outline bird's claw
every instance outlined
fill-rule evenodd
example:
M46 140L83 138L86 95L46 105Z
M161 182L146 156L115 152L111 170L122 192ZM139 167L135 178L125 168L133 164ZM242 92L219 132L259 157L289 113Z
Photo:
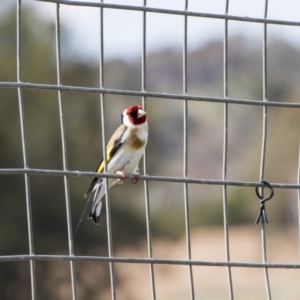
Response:
M133 174L134 178L130 180L132 181L131 182L132 184L136 184L140 179L140 174Z
M123 184L126 178L127 178L127 174L123 171L117 171L114 173L122 176L122 178L118 178L117 180L118 184ZM131 183L134 184L136 184L140 179L140 174L133 174L134 178L132 180L131 178Z
M122 178L118 178L117 180L118 184L123 184L126 178L127 178L127 174L125 172L121 171L117 171L114 173L122 176Z

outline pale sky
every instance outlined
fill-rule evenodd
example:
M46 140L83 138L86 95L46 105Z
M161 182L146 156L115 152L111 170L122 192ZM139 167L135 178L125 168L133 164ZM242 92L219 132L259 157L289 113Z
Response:
M142 44L142 12L108 9L104 9L104 41L105 59L118 58L131 59L141 54ZM61 21L69 30L70 34L69 39L80 56L89 60L98 57L99 49L99 8L76 7L61 5ZM183 39L183 17L153 13L147 13L147 52L155 51L164 48L181 48ZM211 40L222 39L224 28L224 20L190 17L188 23L188 49L193 49ZM300 21L300 0L268 0L268 18L293 21ZM265 0L229 0L229 14L231 15L263 18ZM229 36L241 35L261 41L264 25L253 23L229 21ZM225 0L189 0L189 11L223 14L225 10ZM268 37L277 36L300 45L300 27L268 25ZM42 19L55 19L55 4L28 0L23 0L23 2L29 3ZM185 0L148 0L146 6L179 10L184 9ZM143 5L143 0L105 0L106 3L134 5ZM85 2L98 2L90 0Z

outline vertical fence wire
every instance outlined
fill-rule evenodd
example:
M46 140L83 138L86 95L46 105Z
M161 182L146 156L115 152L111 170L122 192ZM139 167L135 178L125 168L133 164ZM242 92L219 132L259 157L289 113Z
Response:
M100 6L100 20L99 24L100 30L100 35L99 58L99 87L102 88L104 87L104 9ZM102 178L105 182L105 197L107 224L107 229L108 251L108 255L110 258L113 257L113 250L112 229L111 220L110 199L108 182L108 178ZM107 173L107 166L106 143L105 109L104 96L102 92L100 95L100 112L101 118L102 140L102 149L104 165L104 173ZM111 296L112 300L116 300L115 277L114 270L114 266L113 262L109 262L110 277L111 287ZM100 0L101 4L104 0Z
M183 102L183 177L186 178L188 171L188 104L186 98ZM187 256L190 261L192 258L191 242L190 229L190 223L189 202L188 187L188 183L184 183L183 187L184 195L185 219L186 242L187 252ZM187 38L188 22L188 18L185 14L184 18L183 53L183 94L187 96ZM188 267L189 272L190 290L191 299L194 300L195 298L194 284L193 273L193 268L191 264ZM188 0L185 0L185 11L189 10L188 9Z
M149 189L148 182L146 179L144 182L144 191L146 220L147 242L148 254L148 258L153 258L152 244L150 214ZM146 68L147 64L146 57L146 46L147 18L146 11L143 12L142 27L142 75L142 92L146 91ZM152 300L156 299L155 277L154 274L154 265L151 263L149 266ZM143 164L144 174L147 174L147 152L146 147L144 154L143 160ZM142 105L146 111L146 98L144 95L142 98ZM143 5L145 8L147 5L147 0L144 0Z
M228 149L228 103L224 103L224 119L223 130L224 130L223 137L223 163L222 176L223 180L227 180ZM224 229L225 247L225 251L226 259L229 263L230 259L229 231L228 224L228 207L227 186L223 184L223 211ZM224 41L223 60L224 84L223 82L224 88L224 98L228 98L228 20L225 20L224 27ZM227 274L229 290L229 298L232 300L234 299L233 288L231 267L227 267ZM229 0L226 0L225 7L225 14L228 15L229 5Z
M25 185L25 197L26 201L27 221L28 232L29 252L30 256L34 254L34 248L33 231L32 220L31 197L29 175L25 173L24 175ZM25 129L23 97L22 88L18 86L18 102L19 108L20 126L21 132L22 150L24 170L28 168L28 163L27 144L26 133ZM21 11L22 9L22 5L21 0L17 0L17 42L17 81L18 83L22 82L22 42L21 25L22 15ZM31 292L31 299L34 300L36 299L36 285L35 266L35 262L32 260L30 260L30 270Z
M267 106L263 106L263 117L262 140L261 158L260 169L260 180L262 181L264 178L265 169L265 165L267 134ZM267 98L267 26L266 22L263 26L263 101L268 101ZM266 233L265 224L262 220L261 230L262 250L262 258L264 263L268 262L267 261L267 254L266 237ZM268 300L271 300L271 292L269 279L268 268L264 268L264 273L266 289L267 297ZM264 18L267 19L268 11L268 0L265 0L264 14ZM263 188L261 194L263 196Z
M300 260L300 189L297 189L297 199L298 217L298 260ZM298 161L297 184L300 184L300 140L299 142L299 148ZM300 285L299 287L299 292L300 290ZM300 275L299 273L298 277Z
M71 208L69 186L69 181L68 177L64 174L64 186L66 206L67 228L68 235L68 239L69 255L74 257L74 248L72 227ZM62 91L58 89L58 96L59 114L61 135L62 151L63 170L65 171L68 170L67 159L67 150L66 139L65 126L64 115L63 98ZM61 46L60 42L61 38L60 33L60 6L58 3L56 6L56 50L57 72L57 83L59 86L62 84L61 71ZM76 283L75 266L75 262L70 261L71 284L72 292L72 299L76 300Z
M298 215L298 238L299 236L298 245L298 260L300 260L300 189L297 189L297 197ZM300 143L299 141L299 146L298 163L297 184L300 184ZM299 273L298 277L300 275Z

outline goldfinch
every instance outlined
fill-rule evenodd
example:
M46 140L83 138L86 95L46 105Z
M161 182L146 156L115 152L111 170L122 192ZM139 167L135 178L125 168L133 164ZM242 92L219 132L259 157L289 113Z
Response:
M148 138L148 126L146 113L139 104L126 108L121 115L121 125L115 132L110 139L106 149L107 172L113 174L118 174L122 175L122 179L108 178L109 188L118 183L123 183L126 178L127 174L133 174L135 178L130 181L133 183L137 183L140 177L138 164L144 152ZM105 193L105 179L95 177L91 183L85 194L85 197L92 192L94 192L94 196L89 218L92 219L95 224L99 224L102 203L102 199ZM98 173L104 172L104 162L102 159L96 171Z

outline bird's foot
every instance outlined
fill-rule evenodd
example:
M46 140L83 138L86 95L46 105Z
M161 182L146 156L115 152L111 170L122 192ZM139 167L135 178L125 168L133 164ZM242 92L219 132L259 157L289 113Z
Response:
M117 171L114 173L122 176L122 178L118 178L117 182L119 183L117 184L123 184L126 178L127 178L127 174L123 171Z
M136 184L140 179L140 174L136 173L138 174L133 174L134 178L132 180L131 178L131 183L134 184Z

